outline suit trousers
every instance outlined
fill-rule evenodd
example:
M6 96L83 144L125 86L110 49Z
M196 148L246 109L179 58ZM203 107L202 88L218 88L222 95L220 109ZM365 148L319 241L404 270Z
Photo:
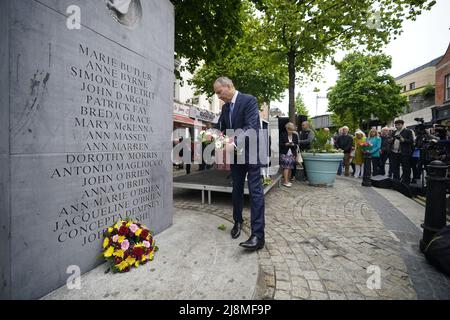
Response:
M264 194L260 170L260 166L248 164L232 164L231 169L233 184L232 198L233 206L233 218L235 222L243 222L242 212L243 210L243 203L245 180L246 175L248 174L248 186L251 205L251 230L252 234L260 239L264 239L264 235L265 219L264 215L265 209Z
M391 152L392 167L393 177L394 179L399 180L400 178L400 164L402 168L401 182L408 184L410 183L411 170L410 161L411 156L410 155L406 155L399 153Z
M379 169L379 173L380 175L384 175L386 174L385 169L386 163L389 156L389 153L387 152L383 152L382 154L381 152L380 158Z

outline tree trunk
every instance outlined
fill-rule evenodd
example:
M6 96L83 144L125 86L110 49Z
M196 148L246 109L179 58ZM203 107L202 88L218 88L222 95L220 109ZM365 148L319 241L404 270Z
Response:
M296 79L295 72L295 53L296 52L292 51L288 53L288 64L289 86L289 121L295 124L296 124L295 117L295 110L296 112L295 103L295 77Z

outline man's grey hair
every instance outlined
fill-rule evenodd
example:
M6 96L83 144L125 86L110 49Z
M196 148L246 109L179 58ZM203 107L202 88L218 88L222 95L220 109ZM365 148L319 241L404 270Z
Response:
M350 130L349 129L349 127L347 126L343 126L342 129Z
M223 86L227 86L231 88L234 88L234 85L231 79L227 77L220 77L216 79L215 82L218 83Z

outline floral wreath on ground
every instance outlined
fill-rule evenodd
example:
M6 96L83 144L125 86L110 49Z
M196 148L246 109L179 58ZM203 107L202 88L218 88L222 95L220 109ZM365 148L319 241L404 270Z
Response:
M141 265L153 260L154 254L158 249L153 238L152 234L148 228L138 222L121 220L104 232L103 251L103 256L106 261L110 263L110 267L113 272L128 272L133 267L138 267Z

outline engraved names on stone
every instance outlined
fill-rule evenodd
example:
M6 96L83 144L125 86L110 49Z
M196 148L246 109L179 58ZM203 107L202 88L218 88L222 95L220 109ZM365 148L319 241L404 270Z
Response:
M74 240L81 241L82 245L101 240L103 231L118 220L128 217L139 221L151 218L151 210L161 207L162 188L158 182L152 180L152 171L163 165L162 153L151 149L150 142L153 134L152 121L151 115L156 95L153 82L157 81L151 72L146 71L95 48L79 44L77 49L83 65L68 65L71 81L78 81L80 91L73 96L81 95L80 105L74 105L78 110L73 120L74 133L83 143L80 153L68 153L64 155L64 164L50 172L50 179L69 179L79 184L80 195L76 203L67 203L56 212L53 227L56 241L62 243Z

